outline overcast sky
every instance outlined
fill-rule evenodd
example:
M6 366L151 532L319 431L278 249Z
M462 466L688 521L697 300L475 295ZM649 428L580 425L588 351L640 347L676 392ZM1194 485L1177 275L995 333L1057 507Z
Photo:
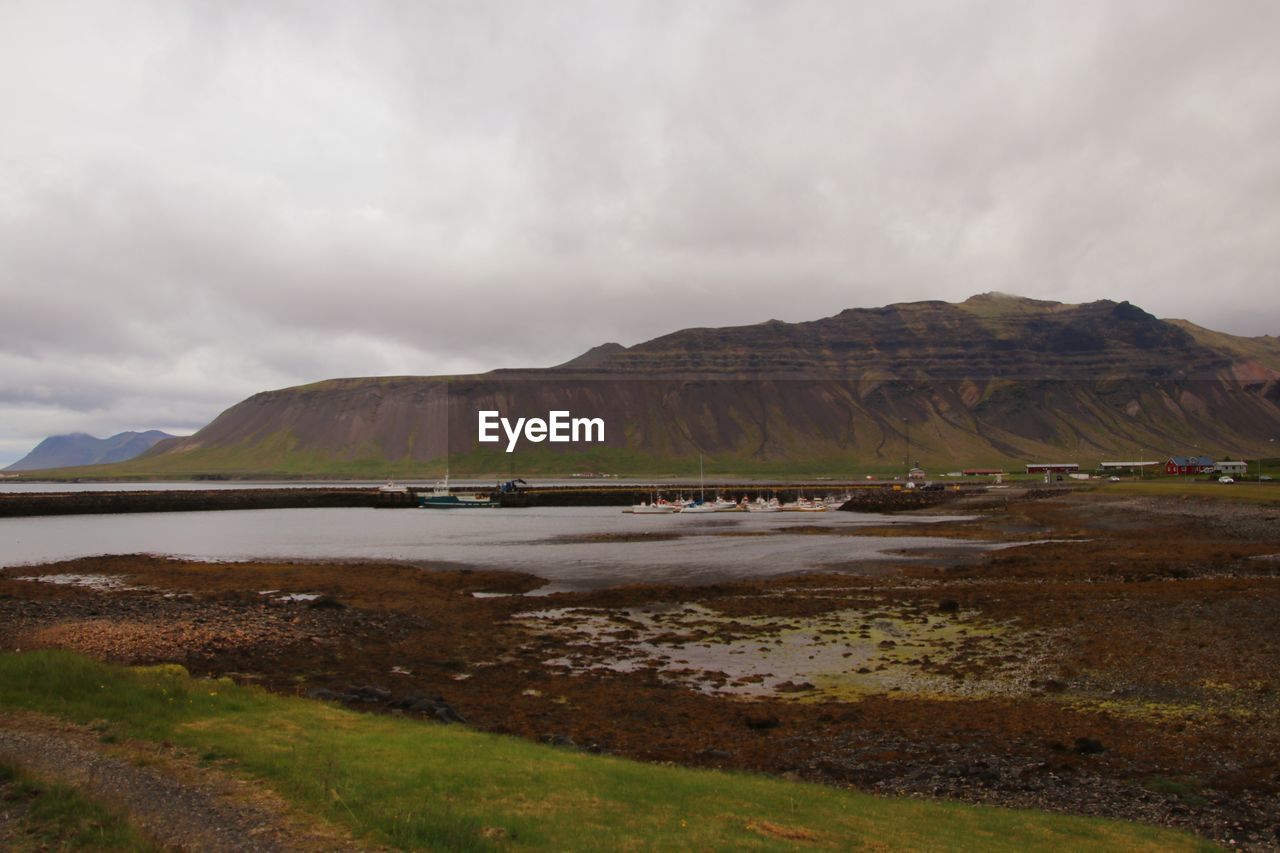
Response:
M1209 1L803 2L359 2L0 0L0 465L16 459L48 433L157 428L189 433L252 392L336 376L445 373L558 363L604 340L631 344L680 327L819 318L845 308L1000 291L1056 300L1127 299L1155 313L1242 334L1280 333L1280 2Z

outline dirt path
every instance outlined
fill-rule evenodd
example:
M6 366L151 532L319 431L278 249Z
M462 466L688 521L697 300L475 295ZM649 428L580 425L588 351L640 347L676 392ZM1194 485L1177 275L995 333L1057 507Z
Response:
M282 799L213 768L198 766L194 761L170 748L137 742L106 747L94 732L39 715L0 715L0 758L23 766L42 777L71 785L91 797L122 810L137 828L166 847L210 853L252 851L368 850L336 827L296 815Z

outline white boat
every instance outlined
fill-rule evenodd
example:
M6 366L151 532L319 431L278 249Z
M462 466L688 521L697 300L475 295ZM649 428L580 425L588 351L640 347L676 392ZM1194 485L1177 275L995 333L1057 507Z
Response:
M680 510L681 513L713 513L718 511L714 503L707 503L705 500L705 485L703 465L703 458L700 453L699 458L700 486L700 495L699 500L683 506Z
M759 513L780 512L781 508L776 498L773 498L767 501L762 497L758 497L754 503L749 503L745 506L748 512Z
M668 514L680 511L682 504L668 502L664 499L657 499L652 502L643 502L632 505L631 510L632 514Z
M386 494L405 494L409 492L409 486L396 484L393 480L388 480L386 484L378 488L379 493Z
M796 501L782 505L781 510L787 512L824 512L828 509L826 505L822 503L812 501L805 497L801 497Z

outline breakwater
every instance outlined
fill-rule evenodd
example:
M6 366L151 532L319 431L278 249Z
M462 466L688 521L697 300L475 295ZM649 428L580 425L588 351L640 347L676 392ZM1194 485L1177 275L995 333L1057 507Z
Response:
M0 494L0 517L188 511L379 506L381 497L376 490L365 488L304 489L283 488L279 489L243 489L193 490L33 493ZM408 496L395 495L404 501L403 505L409 506Z

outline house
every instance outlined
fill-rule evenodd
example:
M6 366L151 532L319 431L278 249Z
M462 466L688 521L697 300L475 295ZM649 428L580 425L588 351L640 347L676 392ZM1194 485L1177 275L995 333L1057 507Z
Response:
M1243 475L1247 473L1247 463L1243 461L1219 461L1214 464L1214 470L1218 473L1225 475Z
M925 471L921 468L917 467L912 467L908 473L908 479L914 481L921 481L925 479L926 475Z
M1076 472L1080 469L1078 463L1028 463L1026 466L1026 473L1030 474L1037 473L1067 474Z
M1165 464L1166 474L1173 475L1190 475L1212 473L1215 469L1215 463L1210 457L1201 455L1193 457L1177 456L1170 458Z

